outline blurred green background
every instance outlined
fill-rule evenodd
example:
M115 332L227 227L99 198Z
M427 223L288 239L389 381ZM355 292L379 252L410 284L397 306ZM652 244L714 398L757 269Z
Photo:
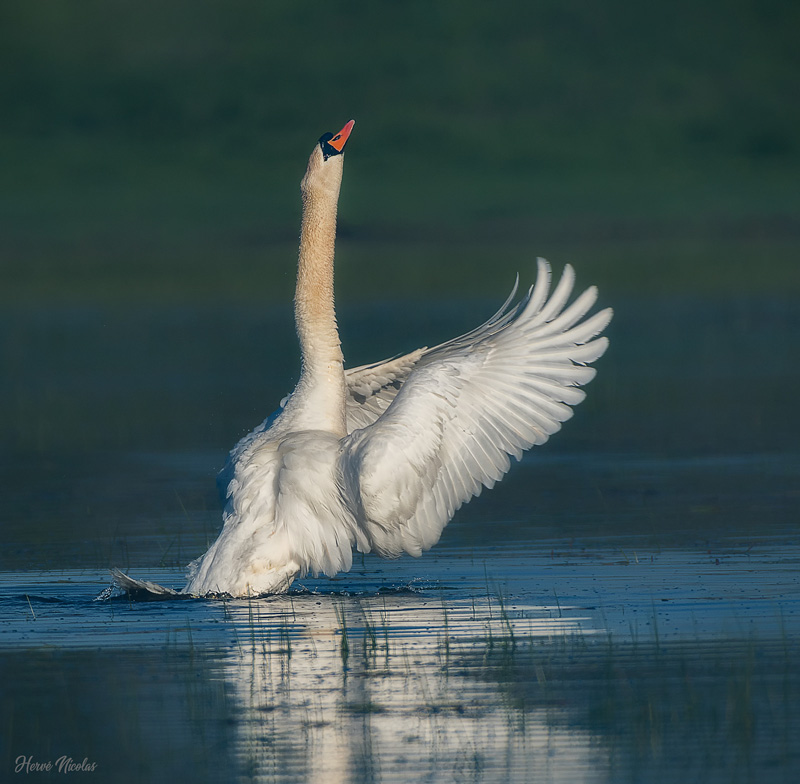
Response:
M553 531L564 531L564 511L580 496L588 511L569 518L575 530L725 530L764 531L766 525L795 525L799 367L792 361L800 338L800 130L799 3L779 0L681 0L659 5L632 0L337 2L299 0L5 1L0 7L0 514L6 539L5 563L126 563L116 548L136 535L210 537L220 521L213 480L227 449L268 414L293 384L299 367L291 313L300 213L299 182L316 139L354 117L358 122L347 149L337 250L337 309L348 363L359 364L453 337L490 315L507 293L518 270L528 284L538 255L577 267L578 285L599 284L601 305L615 306L611 347L574 422L516 473L460 518L530 519L551 502ZM658 463L663 457L720 460L712 477L691 463ZM181 563L202 552L202 542L181 549L169 539L169 557ZM165 550L147 539L134 562ZM586 463L568 470L556 461L586 455Z
M356 118L342 197L338 279L340 299L497 292L537 254L575 263L581 273L615 291L798 291L800 103L797 99L799 5L781 0L680 0L664 5L629 0L506 2L433 1L316 3L305 0L19 2L10 0L0 8L0 251L3 274L0 301L16 302L283 301L291 296L299 209L298 183L318 135Z

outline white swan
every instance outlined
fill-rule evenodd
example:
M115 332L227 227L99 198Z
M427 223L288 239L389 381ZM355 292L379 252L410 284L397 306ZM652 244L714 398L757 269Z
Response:
M337 135L325 134L314 148L301 184L303 209L295 308L303 364L298 385L279 410L235 446L223 474L228 480L223 530L207 552L190 565L185 594L223 593L238 596L285 592L297 576L323 573L331 576L351 568L353 548L387 557L419 555L437 542L445 525L461 505L500 479L510 467L510 459L555 433L586 394L578 388L596 375L588 365L607 350L607 338L596 338L612 318L611 308L584 319L598 294L592 286L566 307L575 278L569 265L549 298L550 266L540 258L536 283L517 306L510 308L517 286L501 309L482 326L447 343L376 364L345 370L334 310L333 269L337 205L343 169L343 150L355 122L350 120Z

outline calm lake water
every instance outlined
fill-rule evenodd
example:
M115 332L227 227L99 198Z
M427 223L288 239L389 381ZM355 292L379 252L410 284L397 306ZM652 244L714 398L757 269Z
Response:
M182 586L182 566L203 551L221 521L213 478L235 440L264 417L292 385L296 361L289 309L32 310L23 308L0 315L2 455L0 582L0 779L12 781L20 756L34 765L67 757L96 767L73 775L90 781L661 782L795 782L800 776L800 595L798 368L793 358L800 335L797 303L777 297L713 301L667 297L646 302L616 302L611 345L585 402L551 443L527 456L497 488L462 508L435 549L420 559L357 558L351 574L304 580L288 596L248 600L142 602L108 594L110 566L171 586ZM418 303L340 308L346 350L352 365L447 338L492 312L492 303L466 302L438 307Z

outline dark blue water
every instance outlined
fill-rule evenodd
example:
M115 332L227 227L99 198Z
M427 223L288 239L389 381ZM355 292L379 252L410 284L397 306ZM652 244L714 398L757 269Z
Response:
M743 297L732 301L673 298L617 303L610 349L573 420L549 444L526 457L499 486L460 510L436 549L419 559L358 558L347 576L303 580L289 596L246 601L134 602L125 597L94 601L109 585L108 567L180 588L183 567L214 539L220 520L214 478L227 449L290 389L297 367L289 309L20 309L0 315L0 427L4 446L0 455L0 664L0 778L13 780L17 760L55 764L61 756L97 763L93 781L637 781L796 781L800 768L795 739L800 728L798 537L797 364L790 361L800 336L800 318L792 301ZM492 312L492 302L340 307L345 348L354 365L447 338Z

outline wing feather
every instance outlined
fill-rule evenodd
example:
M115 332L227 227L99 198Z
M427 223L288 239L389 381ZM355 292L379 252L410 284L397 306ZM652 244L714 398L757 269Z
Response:
M361 511L360 521L368 546L385 556L395 556L404 551L416 555L435 544L448 520L461 505L503 477L510 467L510 455L519 459L524 450L547 441L573 413L571 407L585 399L580 387L594 378L595 370L587 365L603 355L609 340L597 337L613 316L609 308L585 318L598 297L596 287L590 287L568 304L576 279L569 265L550 294L550 266L540 258L536 281L516 307L511 305L516 288L500 310L478 328L431 349L422 349L394 360L348 371L348 386L362 397L369 390L373 408L361 408L370 415L382 408L375 420L351 431L341 444L341 471L352 505Z

